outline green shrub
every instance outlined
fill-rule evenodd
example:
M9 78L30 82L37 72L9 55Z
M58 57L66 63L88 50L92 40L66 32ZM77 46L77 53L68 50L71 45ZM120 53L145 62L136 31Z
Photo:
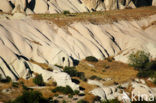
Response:
M92 56L89 56L85 58L86 61L93 62L98 62L98 59L97 58Z
M145 67L146 70L152 70L156 71L156 61L150 61L152 62L147 63Z
M156 78L156 61L150 61L152 62L148 62L145 67L144 69L140 69L137 75L138 77L145 78L150 77L154 78L152 77Z
M79 77L81 80L86 81L85 74L83 72L79 72L74 68L76 67L65 67L64 70L64 72L68 73L71 77Z
M77 78L78 76L81 80L86 81L88 80L86 78L84 72L77 72Z
M62 14L66 15L70 14L70 11L66 10L62 12L64 13Z
M103 79L95 75L92 76L88 79L95 80L96 79L97 80L101 80Z
M73 95L69 94L68 97L69 98L73 98Z
M67 103L64 99L62 102L63 103Z
M74 95L74 92L70 86L65 86L67 87L58 86L60 87L57 87L51 91L55 93L58 92L65 94L69 94Z
M79 90L75 90L74 93L75 94L77 95L81 92Z
M27 91L31 89L29 88L23 84L22 86L23 90Z
M22 96L17 97L14 101L10 102L11 103L48 103L48 101L44 98L43 97L41 93L37 91L24 91L22 95Z
M7 76L6 79L1 79L1 82L4 83L10 83L8 82L12 81L11 77Z
M59 95L60 94L55 94L54 97L58 97Z
M33 80L34 83L40 86L44 86L44 83L43 78L41 74L40 74L36 76L35 77Z
M68 73L71 77L77 76L77 69L76 71L75 67L65 67L64 70L64 72Z
M143 51L138 51L135 53L130 54L129 59L129 64L134 67L137 68L142 68L140 69L145 68L146 64L151 60L149 60L150 54Z
M90 103L88 101L81 99L83 100L80 100L76 103Z
M139 70L139 71L137 75L138 77L143 78L149 77L153 77L154 73L153 71L149 70Z
M17 82L12 82L12 87L18 88L19 87L19 83Z

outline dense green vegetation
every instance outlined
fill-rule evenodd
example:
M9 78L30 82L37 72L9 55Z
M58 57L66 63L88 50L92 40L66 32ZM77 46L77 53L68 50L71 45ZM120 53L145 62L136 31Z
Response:
M139 77L144 78L150 77L155 79L154 83L156 83L155 80L156 82L156 60L150 60L150 54L143 51L137 51L136 53L132 53L129 57L129 64L138 70L140 72L136 75Z
M64 72L68 73L71 77L79 77L81 80L86 81L85 74L83 72L79 72L74 68L76 67L65 67L64 70Z
M143 51L138 51L135 53L130 54L129 59L129 64L134 67L136 68L140 68L141 69L146 68L144 67L148 64L146 63L149 63L150 59L149 61L150 54Z
M34 83L40 86L44 86L44 83L43 78L41 74L38 75L37 74L33 80Z

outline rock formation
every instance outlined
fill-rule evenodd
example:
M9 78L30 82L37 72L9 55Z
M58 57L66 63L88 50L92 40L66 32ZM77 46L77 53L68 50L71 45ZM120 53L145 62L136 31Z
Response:
M130 0L122 0L116 1L118 0L9 0L9 2L6 0L5 1L3 0L3 3L1 3L0 8L3 12L11 12L12 10L12 13L19 12L25 12L29 14L33 13L60 13L66 10L67 10L73 13L78 12L83 12L100 11L109 10L120 9L124 9L125 7L129 7L133 8L135 7L132 1ZM28 11L29 9L29 13Z
M83 12L102 11L109 10L120 9L129 8L133 8L142 6L146 6L155 5L155 0L153 0L153 4L152 5L152 0L134 0L136 1L128 0L3 0L3 1L0 5L0 10L2 10L4 12L9 12L7 13L13 12L11 13L20 12L25 12L29 14L36 13L60 13L66 10L72 12L70 13Z
M8 1L6 0L0 0L1 4L0 2L0 11L2 11L6 13L11 13L12 9L12 8Z
M152 5L155 6L156 6L156 0L153 0Z
M134 20L132 21L125 21L115 22L112 24L108 24L98 25L89 23L85 23L79 22L70 24L67 29L61 28L54 24L50 22L46 21L41 21L33 20L29 18L22 18L25 16L21 15L22 20L0 20L0 61L1 59L0 66L0 71L3 75L4 78L7 75L15 79L25 76L25 74L29 67L32 71L34 67L30 65L36 65L29 61L33 60L38 63L50 65L56 65L54 64L65 66L71 66L75 65L75 60L81 60L88 56L94 56L99 59L103 59L109 56L114 56L116 60L128 63L127 58L131 52L138 50L145 50L151 54L152 58L156 57L156 49L155 44L156 46L156 41L155 34L156 30L154 25L150 25L156 20L156 15L151 16L147 19L143 19L139 21ZM16 15L12 16L14 17L10 17L10 19L15 19Z

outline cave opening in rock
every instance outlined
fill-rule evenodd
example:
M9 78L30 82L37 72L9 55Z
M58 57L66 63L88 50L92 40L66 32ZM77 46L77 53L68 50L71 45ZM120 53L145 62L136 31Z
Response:
M136 7L151 6L152 6L152 1L154 0L132 0Z

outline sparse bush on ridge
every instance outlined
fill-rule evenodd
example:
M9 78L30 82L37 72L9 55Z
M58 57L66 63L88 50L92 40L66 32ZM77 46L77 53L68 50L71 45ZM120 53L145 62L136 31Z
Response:
M98 59L96 57L92 56L89 56L85 58L86 61L93 62L98 62Z
M40 74L36 76L35 77L33 80L34 83L40 86L44 86L44 83L43 78L41 74Z
M150 58L149 60L150 54L143 51L138 51L135 53L130 54L129 59L129 64L135 68L140 69L146 68L145 67L148 62L149 64Z
M70 14L70 11L66 10L65 11L64 9L63 14L66 15Z

